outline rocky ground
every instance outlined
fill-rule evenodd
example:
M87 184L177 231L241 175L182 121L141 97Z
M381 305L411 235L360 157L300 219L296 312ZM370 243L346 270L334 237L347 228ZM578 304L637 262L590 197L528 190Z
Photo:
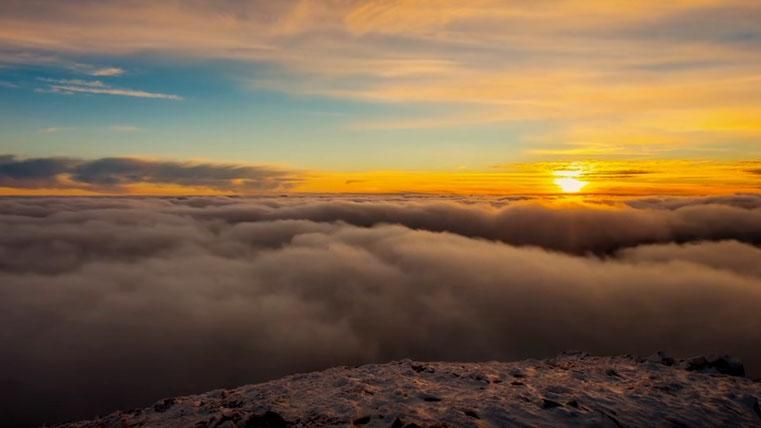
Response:
M515 362L453 363L425 363L406 360L382 364L334 368L320 372L294 375L266 383L210 392L204 394L164 399L147 408L113 413L102 418L62 425L69 428L114 427L301 427L324 426L415 427L587 426L593 427L666 426L761 426L761 383L744 377L743 365L730 357L696 358L680 362L661 353L647 358L626 356L594 357L583 354L564 354L552 359Z

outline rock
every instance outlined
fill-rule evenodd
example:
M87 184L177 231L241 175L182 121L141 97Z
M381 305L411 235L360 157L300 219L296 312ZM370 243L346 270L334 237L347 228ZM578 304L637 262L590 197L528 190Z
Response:
M759 405L759 401L755 396L751 395L744 395L739 399L742 404L746 406L761 420L761 406Z
M663 382L653 385L653 388L661 391L673 394L678 392L682 390L685 386L680 383L676 382Z
M548 399L543 399L542 405L542 409L549 409L558 407L562 407L562 404L558 402Z
M738 359L727 355L708 358L709 365L720 373L735 376L745 377L745 370L742 361Z
M568 350L561 352L561 356L571 357L571 356L583 359L589 356L590 355L586 352L578 350Z
M469 410L463 410L464 414L475 419L480 419L480 418L476 412L468 409Z
M258 415L256 414L250 416L245 422L243 426L245 428L287 428L292 425L284 419L277 413L272 411L268 411L263 414Z
M224 407L232 409L239 408L243 406L243 401L239 400L230 400L224 403Z
M169 398L162 400L154 404L153 408L155 412L161 413L166 411L170 408L174 406L176 404L176 400L173 398Z
M598 410L603 416L608 418L615 426L619 428L623 428L624 426L615 416L604 411L600 410Z
M364 425L370 422L371 417L368 415L369 416L364 416L356 419L353 421L353 425Z
M437 402L441 401L441 398L438 397L430 394L421 394L420 398L425 401L428 402Z
M745 370L742 361L736 358L726 355L721 356L714 356L706 357L700 356L689 358L683 363L683 367L688 371L711 372L716 372L732 376L745 377Z
M667 353L663 351L659 351L647 357L646 360L647 361L655 363L659 363L668 366L673 366L676 362L674 358Z
M410 362L410 368L416 372L419 373L423 372L430 373L435 373L435 369L434 368L427 365Z
M707 367L708 363L707 359L703 356L697 356L686 359L682 364L685 369L689 371L695 371L702 370Z
M670 426L674 427L675 428L688 428L691 426L689 425L680 419L671 417L666 419L669 421Z

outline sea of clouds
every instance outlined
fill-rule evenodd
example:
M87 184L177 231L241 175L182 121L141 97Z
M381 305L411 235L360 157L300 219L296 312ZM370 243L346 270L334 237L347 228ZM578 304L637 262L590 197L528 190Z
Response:
M678 356L722 352L742 357L752 375L761 373L761 200L760 194L706 198L654 198L629 201L571 205L532 200L401 197L161 198L2 198L0 206L0 419L11 424L36 424L88 417L119 408L146 405L161 397L261 381L292 373L343 365L407 358L426 360L505 360L551 356L571 348L601 354L647 354L664 349Z

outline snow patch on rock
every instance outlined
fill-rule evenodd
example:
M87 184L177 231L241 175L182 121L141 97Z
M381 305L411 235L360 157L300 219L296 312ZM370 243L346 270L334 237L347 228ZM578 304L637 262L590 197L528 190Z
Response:
M730 357L698 357L681 361L662 353L645 358L627 356L595 357L580 353L572 353L545 360L467 363L398 361L382 364L332 368L325 371L294 375L270 382L188 396L163 399L149 408L117 412L98 419L62 425L69 428L118 427L300 427L324 426L405 427L596 426L761 426L761 383L739 376L742 363Z

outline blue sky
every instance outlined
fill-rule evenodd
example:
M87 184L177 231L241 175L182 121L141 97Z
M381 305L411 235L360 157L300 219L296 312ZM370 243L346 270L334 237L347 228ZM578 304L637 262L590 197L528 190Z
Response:
M480 167L494 160L519 157L519 135L539 125L530 122L506 125L497 124L416 129L363 129L359 124L364 121L391 121L401 118L423 117L427 114L457 112L458 108L446 105L408 104L341 99L337 97L294 94L252 87L246 80L278 72L267 65L181 61L171 63L153 58L128 58L91 57L71 59L78 64L118 68L124 72L116 76L93 76L57 65L13 65L0 69L0 95L1 127L0 152L36 157L50 155L85 157L116 156L182 157L212 160L286 164L299 168L359 169L440 169ZM52 83L77 80L102 83L109 86L177 96L182 99L159 99L99 94L50 92Z

